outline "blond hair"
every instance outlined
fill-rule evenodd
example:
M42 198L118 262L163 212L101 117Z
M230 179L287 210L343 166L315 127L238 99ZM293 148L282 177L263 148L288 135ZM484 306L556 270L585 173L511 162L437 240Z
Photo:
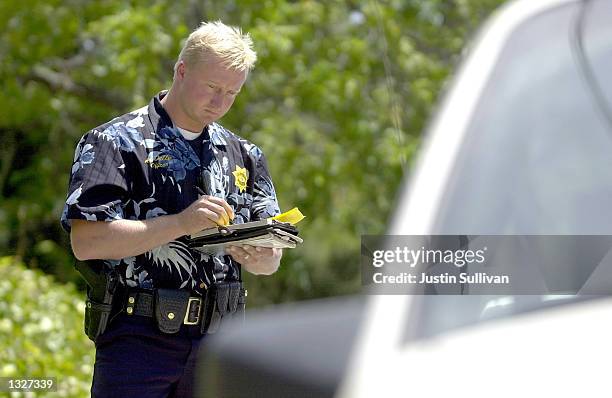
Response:
M211 56L218 58L226 67L238 71L249 71L253 69L257 57L256 53L253 49L253 43L249 34L243 34L240 28L228 26L219 21L212 22L203 22L200 27L191 33L187 39L179 55L176 63L174 67L175 74L181 60L188 66L193 65L199 62L205 62L210 60Z

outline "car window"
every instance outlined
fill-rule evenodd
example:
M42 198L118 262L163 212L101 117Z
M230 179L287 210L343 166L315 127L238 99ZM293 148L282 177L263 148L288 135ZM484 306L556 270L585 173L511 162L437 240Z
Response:
M499 59L492 78L484 92L471 122L444 200L434 232L442 234L612 234L612 213L609 209L612 198L612 132L587 86L577 63L571 41L570 30L577 14L572 7L563 7L527 22L510 39ZM612 35L606 37L608 48L612 45Z
M550 235L612 234L612 155L612 132L604 114L590 90L577 60L574 32L580 8L579 3L571 3L548 11L526 20L512 34L503 49L471 119L433 229L432 234L511 235L545 234ZM406 339L422 338L460 327L557 305L576 302L588 298L583 296L526 296L417 296L408 321ZM597 48L612 48L612 34L597 38ZM612 70L609 57L596 67L602 72Z

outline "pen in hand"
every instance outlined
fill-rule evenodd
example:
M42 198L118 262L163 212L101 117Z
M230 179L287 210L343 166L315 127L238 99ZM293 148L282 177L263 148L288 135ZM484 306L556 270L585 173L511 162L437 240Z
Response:
M227 227L221 224L217 223L216 223L218 227L219 232L222 234L230 234L231 232ZM198 185L194 185L194 187L199 194L203 196L207 195L206 194ZM230 218L228 221L228 225L231 225L232 222Z
M207 194L197 185L194 185L195 188L199 194L204 196L205 195Z

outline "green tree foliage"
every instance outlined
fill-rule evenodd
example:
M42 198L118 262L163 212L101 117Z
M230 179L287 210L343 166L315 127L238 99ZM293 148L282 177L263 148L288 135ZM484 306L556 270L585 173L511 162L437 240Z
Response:
M60 281L75 280L68 238L57 221L61 212L74 148L82 133L118 114L142 106L154 93L170 85L173 65L184 37L202 20L220 19L229 24L238 25L252 34L260 60L231 112L221 122L262 147L267 155L283 210L297 205L308 217L299 225L306 243L301 248L287 252L281 270L272 277L247 277L253 303L257 304L356 292L359 288L359 235L383 233L403 175L408 172L427 117L465 43L480 22L504 0L288 1L284 0L204 1L70 1L11 0L0 3L1 43L0 133L3 144L0 150L0 251L21 257L28 265L56 274Z
M52 278L37 271L29 270L22 264L10 257L1 257L0 262L0 340L0 350L2 357L0 364L0 377L52 377L56 378L57 392L37 393L37 396L64 397L89 397L94 357L94 347L83 332L83 323L84 307L82 296L72 284L65 285L57 284Z

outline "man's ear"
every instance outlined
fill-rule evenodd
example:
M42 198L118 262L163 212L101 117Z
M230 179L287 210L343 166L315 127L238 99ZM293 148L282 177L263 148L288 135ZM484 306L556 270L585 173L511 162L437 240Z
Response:
M180 60L177 66L176 73L176 78L179 78L179 80L183 80L184 79L185 69L186 68L185 64L183 60Z

